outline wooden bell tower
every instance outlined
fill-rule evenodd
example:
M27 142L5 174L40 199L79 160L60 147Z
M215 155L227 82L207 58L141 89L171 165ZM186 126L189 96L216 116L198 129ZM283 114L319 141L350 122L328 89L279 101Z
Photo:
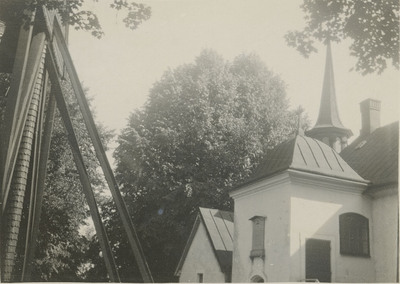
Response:
M37 237L46 175L46 168L52 135L55 108L58 108L66 130L76 166L93 221L109 277L112 282L120 282L118 271L106 232L100 216L93 191L71 119L61 84L64 77L68 78L74 92L74 98L78 103L99 162L128 237L129 243L144 282L154 282L144 256L136 233L104 150L91 113L66 43L68 27L62 26L59 14L55 11L49 11L45 6L28 13L32 23L26 24L9 20L6 15L7 11L0 13L0 29L5 32L0 36L0 72L11 73L11 83L7 95L7 100L1 132L0 170L2 235L1 244L1 282L31 281L31 266L35 251L35 242ZM17 256L18 239L24 238L25 248L21 256ZM21 257L22 271L15 272L17 257ZM21 230L23 214L28 218L26 227ZM23 213L24 207L29 209L27 213ZM29 193L29 202L24 197Z

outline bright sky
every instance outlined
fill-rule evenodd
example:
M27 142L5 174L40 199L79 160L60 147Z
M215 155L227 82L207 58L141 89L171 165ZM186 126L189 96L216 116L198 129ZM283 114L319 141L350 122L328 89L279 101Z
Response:
M192 63L204 48L213 49L229 60L242 53L257 53L270 69L281 77L287 84L287 93L292 109L302 105L313 124L317 118L322 87L325 58L325 46L319 45L319 51L307 59L303 57L294 49L287 46L284 39L285 33L290 30L300 29L304 23L300 0L177 0L138 1L152 6L152 17L134 31L127 29L122 22L123 15L108 7L110 1L86 1L87 8L93 11L98 15L106 35L100 40L94 38L88 33L71 31L69 43L72 56L80 79L89 90L99 121L116 132L125 127L130 113L143 105L154 82L160 79L165 70L187 63ZM355 58L349 56L348 43L332 44L337 100L342 123L358 136L361 125L359 103L366 98L374 98L382 101L382 125L398 120L399 106L398 98L400 89L399 71L390 68L380 75L371 75L363 76L349 70L354 66Z

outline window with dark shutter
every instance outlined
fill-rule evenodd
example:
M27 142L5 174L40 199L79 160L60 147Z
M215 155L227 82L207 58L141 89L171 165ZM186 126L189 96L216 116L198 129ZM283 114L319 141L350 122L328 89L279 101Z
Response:
M203 273L197 273L197 283L203 283L204 282L203 279L204 275L203 277Z
M345 213L339 216L339 223L340 245L340 253L344 255L361 256L366 257L370 257L369 244L369 222L367 218L359 214L355 213Z
M264 257L265 255L264 245L265 229L265 217L259 216L255 216L251 218L253 228L252 229L252 248L250 256L251 258L260 257Z

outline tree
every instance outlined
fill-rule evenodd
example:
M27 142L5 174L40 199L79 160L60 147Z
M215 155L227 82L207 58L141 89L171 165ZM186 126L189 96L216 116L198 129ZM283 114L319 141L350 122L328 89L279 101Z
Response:
M322 42L329 40L337 42L346 39L351 39L350 54L357 57L357 61L355 69L364 75L375 72L380 73L384 71L390 61L395 68L399 69L399 0L393 0L378 1L362 0L340 1L330 0L305 0L301 7L305 14L306 24L305 28L301 31L290 31L285 37L288 45L294 47L305 56L309 56L311 53L316 51L314 44L314 40Z
M285 91L285 85L279 77L270 72L256 55L240 55L231 62L226 61L213 51L204 50L193 64L182 65L174 70L166 71L160 81L156 82L150 92L149 98L143 109L133 112L129 119L128 125L122 132L118 140L119 145L114 154L117 162L116 177L120 184L142 243L144 251L155 281L174 281L173 274L196 215L199 206L232 210L232 202L228 194L228 190L248 177L264 156L267 150L288 137L297 123L294 113L289 112Z
M97 16L91 11L81 9L85 0L69 0L65 1L55 0L2 0L0 3L0 19L5 20L16 19L21 20L21 19L25 20L27 24L31 24L31 20L26 11L40 11L41 7L44 6L50 10L58 10L62 20L63 24L69 24L77 30L83 30L91 32L92 35L100 39L104 34ZM141 23L149 19L151 15L151 8L143 4L125 0L113 0L109 7L118 11L123 10L127 11L126 15L123 19L123 21L127 27L133 30L137 28Z

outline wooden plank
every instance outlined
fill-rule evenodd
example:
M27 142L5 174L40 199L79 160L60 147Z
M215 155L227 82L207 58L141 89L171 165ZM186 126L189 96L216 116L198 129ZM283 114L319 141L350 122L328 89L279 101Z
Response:
M111 248L107 236L105 228L102 222L89 178L79 146L69 114L67 106L63 96L63 91L61 85L60 77L57 71L57 68L54 56L54 52L50 46L48 54L49 55L46 59L46 65L49 71L50 78L52 85L55 89L56 98L56 102L68 134L68 138L79 175L83 189L90 211L94 224L96 232L103 254L103 256L108 274L112 282L119 282L120 280Z
M1 147L0 151L1 155L0 160L0 169L1 201L4 206L8 193L6 189L6 185L8 182L9 171L13 172L13 167L8 166L11 153L17 147L12 148L13 146L11 143L12 135L15 131L13 126L15 125L15 116L17 107L20 102L20 93L22 90L22 85L26 70L26 66L28 61L29 50L31 42L33 27L31 27L27 30L21 27L19 35L15 60L13 68L13 75L10 86L8 103L4 116L6 117L3 119L7 122L4 128L4 132L0 134L4 139L0 139Z
M47 170L47 163L50 150L51 137L53 128L55 113L55 98L54 94L50 94L47 109L46 117L43 125L47 93L48 74L46 73L43 85L42 98L42 104L41 108L37 142L36 145L36 149L37 153L35 158L37 166L33 168L34 177L32 180L31 192L32 192L31 206L29 208L29 220L30 226L28 224L25 250L25 254L21 277L21 281L26 282L31 281L31 272L36 246L36 242L39 230L39 226L45 182Z
M105 177L119 213L125 230L127 234L129 243L133 252L144 282L153 282L150 270L145 259L144 254L140 245L139 239L135 230L128 211L121 194L106 155L98 133L81 85L66 44L61 31L58 21L54 21L54 28L53 32L56 39L65 63L69 77L82 112L83 118L94 146L97 157L104 173Z
M23 84L21 85L19 90L10 90L10 98L13 98L13 103L6 108L6 116L5 121L8 121L5 136L9 138L4 146L6 151L3 156L5 157L4 166L4 171L2 183L2 199L3 203L2 210L3 213L6 204L12 176L14 169L18 150L22 136L23 129L28 113L30 102L32 98L34 84L37 79L41 57L45 42L45 33L38 33L32 38L32 42L30 46L29 54L25 71L26 75L23 79Z

